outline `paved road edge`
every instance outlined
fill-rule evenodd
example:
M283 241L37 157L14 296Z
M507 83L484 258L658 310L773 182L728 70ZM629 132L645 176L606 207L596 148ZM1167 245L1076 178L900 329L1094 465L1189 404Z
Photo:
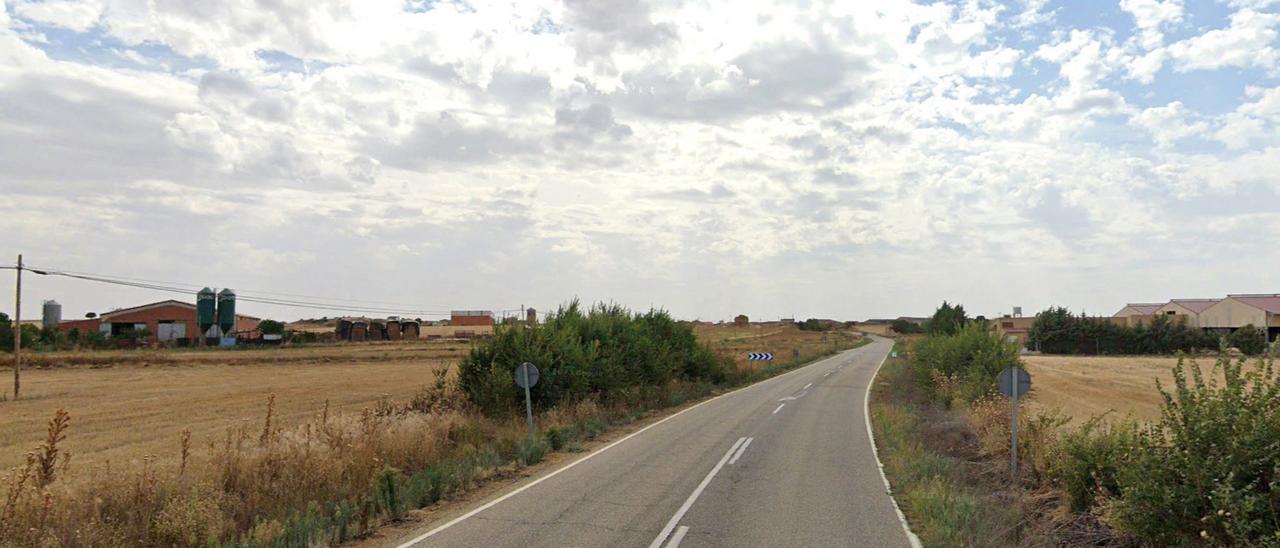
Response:
M766 382L785 377L846 353L866 347L866 343L810 362L770 377L735 388L730 391L714 396L675 412L583 456L513 489L469 511L409 540L395 544L399 548L410 548L444 530L470 518L502 502L616 446L648 430L694 409L732 394L758 386ZM917 540L912 546L920 546ZM872 445L873 452L875 448L873 440Z
M868 436L873 454L886 491L904 532L913 548L922 548L922 544L919 538L911 529L905 515L900 508L893 494L891 485L884 470L884 466L879 456L871 421L870 407L871 393L878 375L881 369L892 351L892 346L890 352L886 354L869 379L864 398L864 415Z

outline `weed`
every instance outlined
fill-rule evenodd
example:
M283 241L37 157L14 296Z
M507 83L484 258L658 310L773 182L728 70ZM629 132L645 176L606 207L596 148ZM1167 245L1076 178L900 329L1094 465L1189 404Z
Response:
M66 432L69 426L70 416L64 409L60 408L55 412L55 417L48 422L47 436L45 441L38 450L36 457L37 468L36 481L39 487L46 487L54 481L59 453L58 444L66 439Z
M377 476L375 490L377 499L382 508L392 521L399 521L403 516L403 505L401 499L401 490L400 486L401 474L399 470L391 467L384 467Z
M544 437L539 435L535 435L520 442L518 446L519 461L524 465L529 466L542 461L548 449L547 443Z

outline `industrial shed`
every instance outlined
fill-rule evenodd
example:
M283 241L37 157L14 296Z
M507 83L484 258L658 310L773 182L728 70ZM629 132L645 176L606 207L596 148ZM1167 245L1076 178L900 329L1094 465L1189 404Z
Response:
M1185 322L1185 325L1192 327L1202 327L1200 319L1202 312L1221 301L1223 299L1173 299L1156 310L1155 315L1161 315Z
M1250 324L1260 328L1265 326L1268 332L1268 340L1275 341L1280 335L1280 294L1241 294L1231 295L1200 313L1200 327L1219 332L1228 332Z

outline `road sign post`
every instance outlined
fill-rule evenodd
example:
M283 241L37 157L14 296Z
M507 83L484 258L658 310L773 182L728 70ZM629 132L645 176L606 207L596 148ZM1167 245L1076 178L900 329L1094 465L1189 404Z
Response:
M1007 368L1001 372L998 379L1000 392L1011 398L1011 477L1013 481L1017 482L1017 459L1018 399L1020 394L1025 394L1031 388L1031 379L1029 374L1022 368L1016 366Z
M526 414L529 438L532 439L533 435L533 423L531 407L531 395L530 388L538 383L539 377L539 371L533 364L526 362L516 368L515 375L515 381L518 386L524 389L526 408Z

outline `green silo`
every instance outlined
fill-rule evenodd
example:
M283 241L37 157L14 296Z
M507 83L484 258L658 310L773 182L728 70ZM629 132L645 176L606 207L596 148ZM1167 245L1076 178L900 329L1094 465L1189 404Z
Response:
M224 289L217 294L217 310L218 324L224 335L228 335L235 330L236 318L235 308L236 294L230 289Z
M216 323L216 294L212 289L205 287L197 293L197 322L200 336L204 336L212 325Z

